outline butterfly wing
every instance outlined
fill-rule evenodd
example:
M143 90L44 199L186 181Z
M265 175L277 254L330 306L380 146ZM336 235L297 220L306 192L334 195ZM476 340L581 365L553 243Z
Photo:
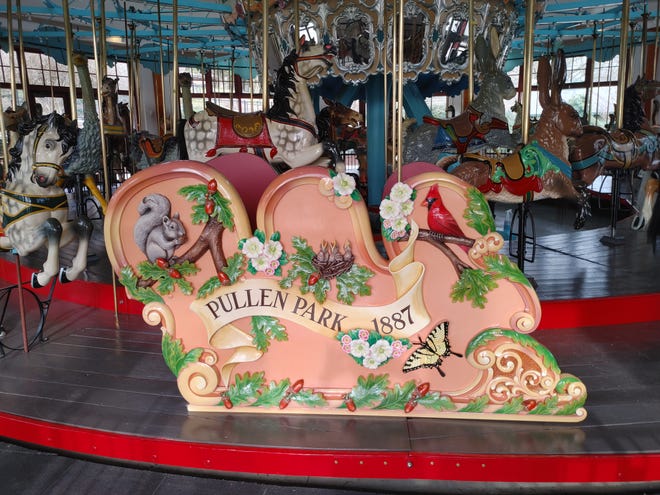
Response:
M437 368L441 362L440 356L431 350L425 347L421 347L416 350L409 356L402 369L404 373L410 372L424 367L427 368Z
M425 341L419 340L420 348L414 351L409 357L401 370L405 373L421 368L435 368L444 378L445 374L440 367L444 358L453 354L462 358L462 355L451 351L450 344L448 337L448 322L444 321L435 326L428 335Z

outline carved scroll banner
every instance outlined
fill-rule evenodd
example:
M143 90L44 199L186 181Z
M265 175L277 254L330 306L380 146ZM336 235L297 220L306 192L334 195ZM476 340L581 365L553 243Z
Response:
M578 377L562 372L551 352L529 335L540 323L540 303L528 280L507 257L499 253L503 244L487 204L480 192L442 171L414 175L389 189L377 212L369 212L351 176L317 167L301 167L279 175L261 195L254 226L250 225L239 193L213 166L181 160L142 171L124 183L110 202L105 228L110 260L130 296L145 303L144 320L163 329L163 357L191 411L444 417L575 422L585 418L586 389ZM245 157L238 154L222 157L240 168Z

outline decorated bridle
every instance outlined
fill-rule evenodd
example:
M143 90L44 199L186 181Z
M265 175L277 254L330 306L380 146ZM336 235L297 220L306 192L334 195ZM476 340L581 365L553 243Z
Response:
M39 126L33 145L32 154L33 161L32 165L33 175L34 177L34 172L39 168L45 167L46 168L54 168L57 172L57 176L61 178L64 174L64 171L62 165L58 163L48 162L39 162L36 160L38 147L41 139L50 126L46 123Z

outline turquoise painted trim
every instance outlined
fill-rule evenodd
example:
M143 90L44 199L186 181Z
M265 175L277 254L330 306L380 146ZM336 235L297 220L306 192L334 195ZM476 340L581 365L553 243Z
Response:
M367 145L368 167L368 184L367 201L368 205L379 205L381 201L386 179L385 166L386 162L385 149L384 124L385 120L383 75L369 77L366 83L367 115Z

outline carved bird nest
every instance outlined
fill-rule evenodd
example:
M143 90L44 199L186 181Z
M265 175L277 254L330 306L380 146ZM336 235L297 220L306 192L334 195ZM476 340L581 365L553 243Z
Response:
M321 277L327 280L337 277L349 271L353 265L355 257L354 258L349 241L345 242L343 254L335 242L330 243L322 242L320 251L313 256L312 263L319 273Z

